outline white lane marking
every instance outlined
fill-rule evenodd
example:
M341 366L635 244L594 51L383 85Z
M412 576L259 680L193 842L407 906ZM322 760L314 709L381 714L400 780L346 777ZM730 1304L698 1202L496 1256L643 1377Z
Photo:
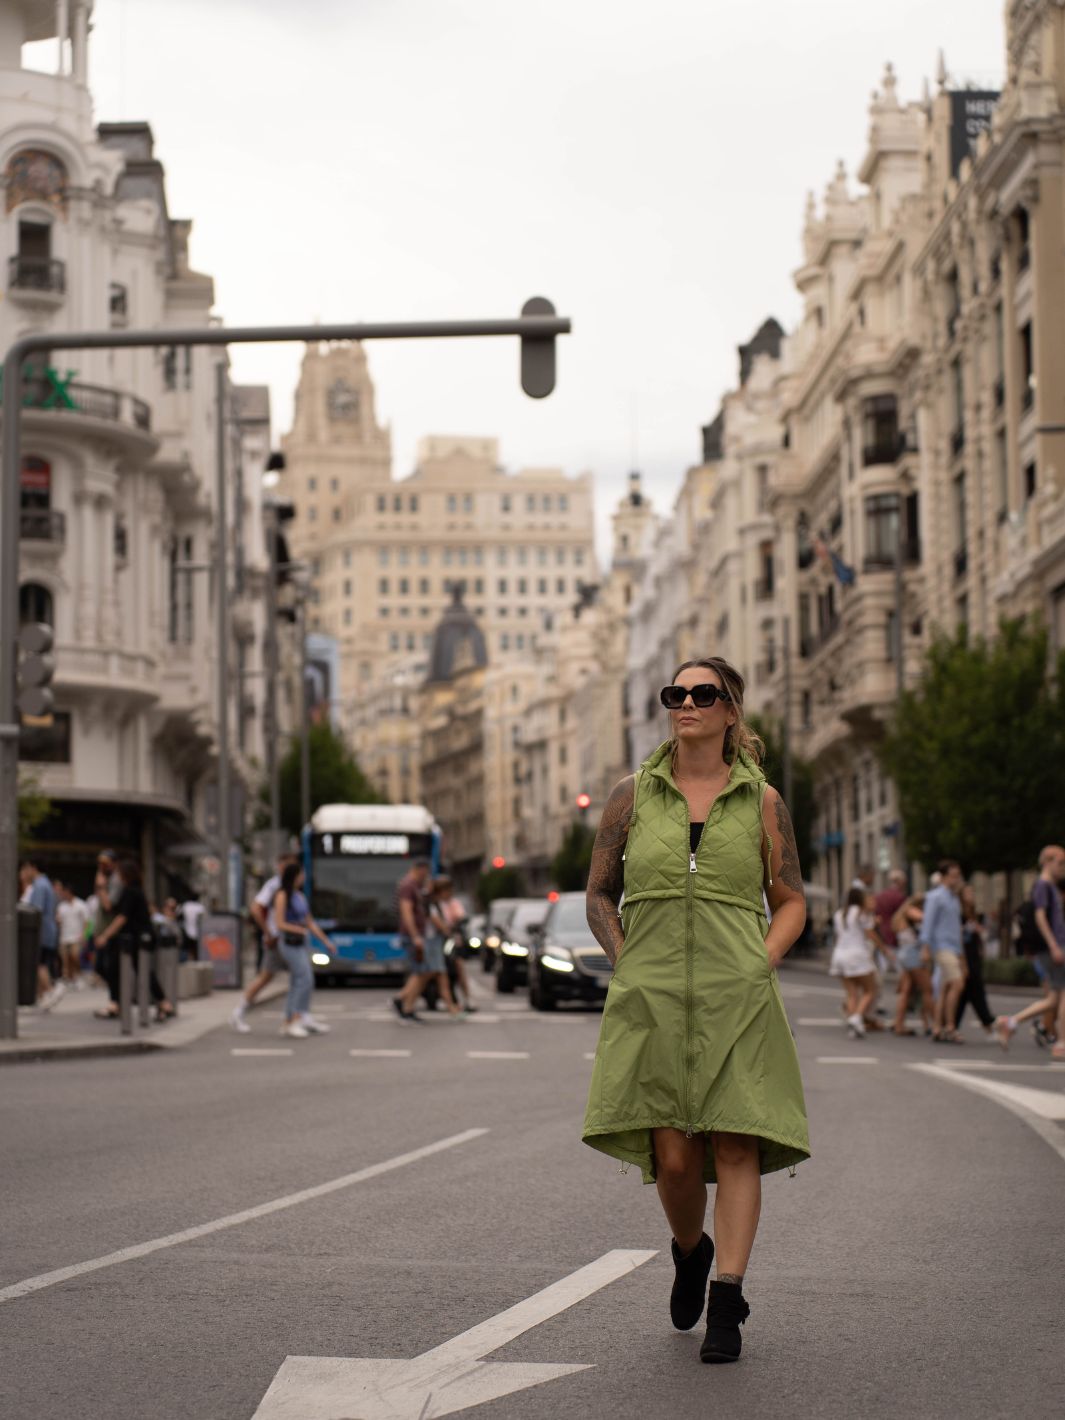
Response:
M354 1048L349 1050L349 1055L353 1057L386 1058L410 1058L413 1052L408 1049L380 1049Z
M1034 1072L1058 1075L1065 1073L1065 1063L1046 1062L1029 1064L1008 1062L1000 1060L968 1059L938 1062L942 1067L953 1071L976 1070L991 1070L999 1072Z
M281 1366L252 1420L330 1420L357 1415L362 1420L416 1420L449 1415L592 1367L578 1364L486 1363L481 1358L578 1303L656 1256L654 1251L613 1251L512 1307L411 1360L366 1360L331 1357L289 1356Z
M583 1056L584 1060L589 1061L595 1061L595 1052L586 1052Z
M497 1014L482 1014L480 1012L466 1018L469 1023L475 1025L499 1024L501 1016Z
M371 1179L479 1138L489 1132L487 1128L473 1128L335 1179L199 1225L122 1249L100 1257L25 1279L0 1290L0 1302L10 1301L90 1272L136 1259L167 1248L270 1215Z
M513 1059L530 1059L530 1052L510 1051L466 1051L466 1057L472 1059Z
M231 1048L231 1055L240 1057L283 1056L293 1056L293 1048Z
M908 1067L937 1079L949 1079L950 1083L989 1097L1024 1121L1060 1158L1065 1161L1065 1137L1050 1119L1065 1119L1065 1113L1055 1113L1065 1102L1061 1095L1052 1095L1038 1089L1026 1089L1020 1085L1006 1085L996 1079L982 1079L938 1065L911 1065ZM1030 1096L1042 1096L1037 1108L1033 1108ZM1044 1105L1041 1100L1052 1101L1051 1105Z
M843 1027L845 1023L843 1016L837 1016L833 1017L799 1017L796 1024L801 1027Z
M816 1063L823 1064L844 1064L875 1065L879 1063L879 1059L875 1057L849 1056L825 1056L816 1058Z

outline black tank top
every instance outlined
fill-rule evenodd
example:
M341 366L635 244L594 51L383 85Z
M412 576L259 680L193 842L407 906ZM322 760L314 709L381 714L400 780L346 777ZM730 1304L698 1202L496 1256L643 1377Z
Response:
M690 852L695 853L699 844L704 824L703 822L692 822L690 825Z

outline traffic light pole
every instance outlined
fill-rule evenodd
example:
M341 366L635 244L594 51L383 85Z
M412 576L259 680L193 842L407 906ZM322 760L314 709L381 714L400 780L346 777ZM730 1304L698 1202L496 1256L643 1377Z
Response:
M217 778L217 824L221 870L221 902L224 910L231 911L237 906L231 899L230 849L232 840L231 815L231 785L229 739L229 671L228 525L226 463L226 361L220 358L215 365L216 466L215 473L215 573L217 724L218 769Z
M23 337L8 349L3 364L2 427L0 431L0 1040L17 1037L17 958L16 889L18 846L18 813L17 809L19 720L16 703L16 642L18 626L22 371L26 359L40 352L127 348L200 347L264 343L494 337L511 336L521 339L521 378L524 391L535 398L547 396L554 386L555 337L571 332L570 319L556 316L544 298L531 298L517 319L246 327L211 326L191 329L115 330L38 334Z

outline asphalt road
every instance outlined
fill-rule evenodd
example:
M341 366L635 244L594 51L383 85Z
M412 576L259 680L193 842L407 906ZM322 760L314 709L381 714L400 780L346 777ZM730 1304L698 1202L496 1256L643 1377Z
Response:
M883 1037L849 1043L837 1022L837 991L819 979L785 972L785 995L801 1050L814 1156L796 1175L766 1178L762 1226L745 1287L752 1309L739 1366L706 1368L697 1361L701 1332L675 1334L668 1321L669 1241L654 1191L578 1140L599 1016L588 1011L535 1017L519 997L484 1003L476 1020L404 1026L389 1018L381 990L318 993L330 1035L302 1042L277 1037L277 1006L255 1013L250 1037L220 1029L181 1053L11 1066L2 1078L3 1246L0 1262L0 1414L7 1420L340 1420L453 1413L479 1394L497 1393L471 1412L490 1420L536 1417L896 1417L1039 1417L1065 1414L1060 1247L1065 1158L1065 1067L1051 1067L1026 1035L1005 1057L970 1024L965 1048ZM473 1336L413 1367L354 1367L329 1358L409 1361L476 1328ZM46 1275L160 1239L165 1245L55 1280ZM172 1235L221 1220L222 1225L177 1242ZM242 1221L233 1215L274 1201L280 1206ZM391 1410L380 1395L383 1375L393 1387ZM535 1373L530 1364L586 1369Z

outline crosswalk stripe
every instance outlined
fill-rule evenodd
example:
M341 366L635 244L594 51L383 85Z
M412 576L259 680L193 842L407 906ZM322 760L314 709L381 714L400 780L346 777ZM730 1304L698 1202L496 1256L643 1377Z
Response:
M472 1059L530 1059L530 1052L486 1051L466 1051L466 1057Z
M349 1055L353 1057L392 1058L411 1058L412 1052L408 1049L382 1049L354 1048L349 1050Z
M273 1056L293 1056L293 1048L231 1048L231 1055L240 1057Z
M844 1064L875 1065L879 1063L878 1057L848 1056L825 1056L816 1058L816 1063L823 1064Z

